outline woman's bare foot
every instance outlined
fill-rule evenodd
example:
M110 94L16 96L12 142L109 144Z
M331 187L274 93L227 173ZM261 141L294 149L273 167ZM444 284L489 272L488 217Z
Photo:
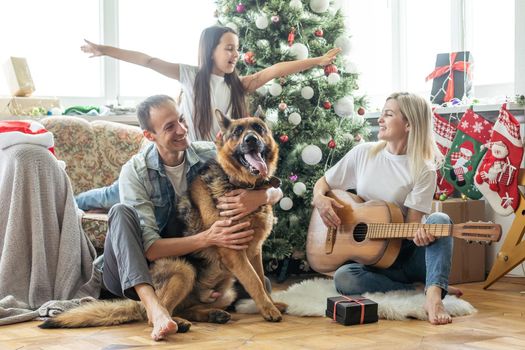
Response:
M168 334L177 332L178 328L177 324L171 317L165 308L161 304L156 304L150 308L147 312L149 323L153 325L153 330L151 336L153 340L157 341L165 339Z
M447 291L449 295L453 295L459 298L463 295L463 292L458 288L453 287L449 286L448 287Z
M425 309L428 315L428 319L431 324L438 325L447 324L452 322L452 317L449 315L444 306L441 297L441 288L434 286L427 287L426 296Z

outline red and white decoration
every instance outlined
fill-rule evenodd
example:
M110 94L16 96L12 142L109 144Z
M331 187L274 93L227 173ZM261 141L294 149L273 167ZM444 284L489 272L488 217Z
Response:
M519 123L513 115L509 112L504 104L501 109L497 120L493 128L493 132L490 141L483 146L488 149L477 170L475 178L475 185L484 196L495 211L501 215L509 215L515 211L519 203L519 190L517 184L519 170L523 155L523 144L521 140Z
M45 129L43 125L35 121L22 121L9 120L5 121L0 121L0 150L18 144L31 144L43 146L49 149L54 155L54 141L53 134Z
M453 124L438 114L434 112L433 121L433 126L434 136L438 147L442 155L445 156L447 155L451 147L452 143L457 131L457 127ZM437 184L436 193L441 194L445 194L449 197L454 191L454 186L445 180L442 174L442 169L438 169L437 174Z

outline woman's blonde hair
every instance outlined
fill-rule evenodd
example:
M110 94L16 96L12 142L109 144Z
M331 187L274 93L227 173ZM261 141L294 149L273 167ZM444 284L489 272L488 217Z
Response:
M392 99L397 101L401 113L408 122L410 126L410 130L408 136L407 148L406 153L409 161L410 173L415 180L424 170L430 168L435 170L442 161L442 156L436 144L433 133L432 124L432 110L429 102L422 97L415 94L404 92L397 92L390 95L386 100L387 101ZM386 141L380 141L371 151L370 156L376 156L386 145Z

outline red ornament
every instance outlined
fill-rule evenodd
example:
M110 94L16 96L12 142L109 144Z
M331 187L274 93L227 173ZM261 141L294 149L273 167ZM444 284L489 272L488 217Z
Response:
M289 138L288 135L284 134L279 137L279 138L282 143L284 143L288 142Z
M255 55L253 52L249 51L245 53L243 57L245 63L249 65L252 65L256 63Z
M331 105L330 101L324 101L323 103L323 107L328 110L329 109L330 109L332 105Z
M328 146L330 149L334 149L336 146L335 140L331 139L328 144Z
M288 40L289 46L292 46L293 42L294 44L295 34L295 28L293 27L292 26L290 32L288 36Z
M322 29L320 28L316 30L315 29L314 35L317 37L323 37L324 33Z
M236 7L237 14L238 13L244 13L246 9L245 5L242 3L238 3Z
M365 114L366 111L365 110L363 107L359 107L358 112L357 110L358 115L362 115L361 116Z
M338 71L338 70L337 66L333 64L328 64L330 65L326 65L324 68L325 75L327 76L332 73L337 73Z

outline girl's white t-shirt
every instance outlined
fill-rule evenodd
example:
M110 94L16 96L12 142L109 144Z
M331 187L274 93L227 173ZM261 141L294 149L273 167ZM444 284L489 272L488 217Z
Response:
M194 112L193 106L194 92L194 87L196 75L198 71L198 67L182 64L180 64L180 81L183 93L181 104L181 111L186 118L188 126L188 137L191 142L204 140L196 131L193 120ZM231 96L231 91L229 87L226 83L223 76L211 74L210 79L210 94L212 113L214 117L211 129L211 136L214 139L220 128L214 112L216 108L226 115L229 115L229 111Z
M408 156L391 154L385 147L374 157L368 156L370 150L376 143L370 142L357 145L351 150L336 164L325 173L325 178L331 189L355 189L358 195L365 201L374 200L381 200L398 204L406 218L408 207L424 213L430 213L432 208L432 200L436 185L436 171L429 169L424 170L416 180L412 179L409 168Z

